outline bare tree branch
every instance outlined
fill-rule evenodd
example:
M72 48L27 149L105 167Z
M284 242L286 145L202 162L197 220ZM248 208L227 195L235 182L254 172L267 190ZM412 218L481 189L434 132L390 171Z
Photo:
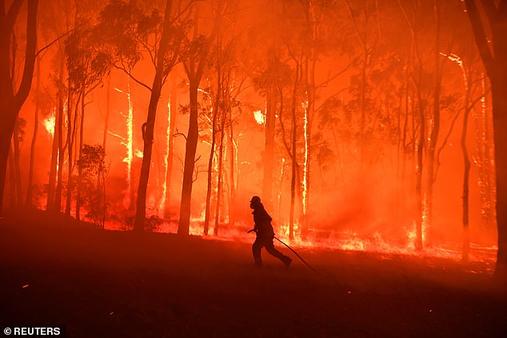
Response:
M180 136L182 136L185 140L186 141L187 139L187 135L183 134L185 133L178 132L172 135L175 137Z
M66 32L59 36L49 43L47 44L36 52L35 55L37 57L43 52L49 48L54 44L77 29L79 27L76 27Z
M147 89L151 92L153 90L148 85L142 82L135 77L134 77L132 73L126 69L123 65L121 66L119 66L115 64L113 64L113 67L117 69L121 70L126 74L134 81L143 87Z

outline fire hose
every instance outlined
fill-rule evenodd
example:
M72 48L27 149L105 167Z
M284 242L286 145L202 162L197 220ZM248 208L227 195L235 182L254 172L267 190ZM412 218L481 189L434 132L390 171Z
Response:
M302 256L297 253L294 249L284 242L277 237L275 235L274 239L275 239L285 246L297 256L305 266L315 273L317 273L317 271L308 263L306 261Z
M299 258L304 265L308 268L315 273L317 273L317 271L300 255L291 247L287 244L274 235L273 238L280 242L282 244L286 247ZM253 228L252 230L250 230L246 233L256 232Z

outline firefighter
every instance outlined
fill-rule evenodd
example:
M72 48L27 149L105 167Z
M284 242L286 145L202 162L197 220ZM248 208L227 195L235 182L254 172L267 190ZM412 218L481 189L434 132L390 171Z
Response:
M271 224L272 218L266 211L258 196L253 196L250 201L250 208L253 209L254 228L248 232L256 232L256 239L252 246L252 250L255 263L258 267L262 266L261 249L264 247L269 253L283 262L287 268L291 265L292 259L284 255L274 247L273 238L274 240L274 232Z

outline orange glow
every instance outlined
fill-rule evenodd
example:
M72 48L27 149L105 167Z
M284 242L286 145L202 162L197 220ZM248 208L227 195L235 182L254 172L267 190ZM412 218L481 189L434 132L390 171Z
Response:
M253 112L254 118L257 124L262 125L264 125L266 121L266 120L265 116L261 110L257 110Z
M166 139L165 150L163 158L164 166L163 180L162 187L162 194L159 205L159 216L163 218L165 208L167 192L167 177L169 164L168 161L170 145L171 137L170 139L171 127L171 121L172 115L170 99L168 99L167 108L167 116Z
M54 109L51 114L50 116L45 119L44 118L43 124L48 134L52 137L54 136L55 128L56 117L55 113L55 109Z
M507 33L507 0L181 0L114 0L68 1L6 0L0 13L0 254L2 305L8 307L5 330L39 333L68 329L73 335L107 337L217 336L308 337L372 336L407 337L496 337L507 330L507 141Z
M35 92L37 76L19 117L19 150L8 164L4 198L8 207L26 199L27 187L34 187L43 200L60 202L60 210L74 218L79 202L71 183L78 166L81 145L103 146L107 178L95 176L89 180L95 186L107 181L105 221L129 230L137 207L145 205L146 230L175 233L184 212L183 235L187 235L187 216L190 220L190 234L200 235L203 231L204 209L210 211L208 217L211 235L217 218L220 235L211 238L251 241L253 236L243 234L253 223L249 202L253 195L260 197L281 239L288 240L288 222L294 223L294 238L289 242L296 246L440 257L459 256L464 228L469 227L470 241L475 248L494 248L498 240L495 209L496 197L493 87L470 37L470 23L462 20L462 12L446 13L461 4L451 1L440 9L450 21L440 25L441 34L436 34L435 2L421 6L400 1L377 5L375 1L264 1L198 2L189 1L184 23L174 22L179 29L163 57L159 53L163 26L160 5L172 2L126 1L95 2L85 9L70 3L68 12L87 20L91 47L72 63L70 32L74 32L72 18L68 17L68 29L57 27L61 42L48 47L40 61L39 91ZM468 223L463 222L464 166L460 145L468 146L470 160ZM77 80L82 65L106 67L104 74L92 74L84 101L78 85L66 82ZM134 10L143 16L120 16L103 23L106 5L143 4ZM143 161L145 123L153 117L153 138L149 161ZM464 143L460 136L466 100L472 115ZM102 35L140 30L132 37L114 35L96 39ZM139 18L144 24L118 32L114 29L130 25ZM96 53L111 55L104 60L87 60ZM31 179L24 167L31 163L35 169ZM81 220L90 221L83 213L88 206L79 206ZM21 64L12 68L19 83ZM143 196L146 181L146 201L136 201L138 192ZM41 7L41 19L46 17L50 8ZM428 179L433 169L435 178L431 190ZM417 252L416 247L422 237L424 250ZM173 59L176 65L158 72ZM430 136L436 142L434 161ZM186 5L172 7L171 16ZM437 125L439 137L431 136ZM85 213L100 213L101 207ZM89 34L71 36L78 40Z
M304 217L307 213L308 191L308 156L309 146L308 123L308 99L302 103L303 109L303 121L304 119L303 127L304 149L303 171L302 186L302 206L303 210L302 211Z

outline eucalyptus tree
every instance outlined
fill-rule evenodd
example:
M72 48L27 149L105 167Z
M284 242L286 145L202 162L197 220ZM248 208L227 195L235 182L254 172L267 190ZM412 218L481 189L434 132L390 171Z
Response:
M37 34L37 24L38 0L27 0L26 21L20 18L21 9L25 1L21 0L15 0L10 3L10 6L6 7L6 0L0 0L0 100L2 103L2 108L0 114L0 216L3 211L3 201L9 150L19 113L30 92L34 72L36 56ZM17 21L22 21L21 25L26 31L26 45L24 51L23 65L19 85L16 79L18 75L15 71L19 69L12 52L13 48L15 30L15 26L20 23Z
M502 0L497 2L486 0L464 0L476 43L491 84L493 111L493 121L495 152L496 186L496 211L498 235L498 246L496 272L502 274L507 274L507 155L507 132L507 99L505 95L507 91L507 41L505 37L507 33L507 0Z
M180 62L184 41L188 10L192 5L194 1L178 1L166 0L161 11L155 5L150 11L131 1L113 0L102 10L96 30L101 37L103 47L109 50L111 66L124 72L136 83L149 91L150 96L146 120L142 127L143 142L144 142L142 163L137 194L136 213L134 225L134 230L143 232L146 215L146 199L153 147L155 120L162 89L173 67ZM134 68L143 57L147 57L152 66L153 76L151 84L147 84L137 77Z

